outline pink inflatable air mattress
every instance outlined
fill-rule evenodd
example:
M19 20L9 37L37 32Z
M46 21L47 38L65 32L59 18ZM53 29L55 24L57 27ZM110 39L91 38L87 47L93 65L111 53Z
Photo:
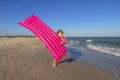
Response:
M66 50L64 46L65 45L60 44L61 40L57 34L50 28L45 24L37 17L34 15L31 16L18 23L19 24L25 27L26 28L27 28L35 34L39 39L46 47L52 56L57 62L66 54Z

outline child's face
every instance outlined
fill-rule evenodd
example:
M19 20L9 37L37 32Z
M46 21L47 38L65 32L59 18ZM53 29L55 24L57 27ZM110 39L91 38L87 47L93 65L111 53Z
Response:
M60 32L58 35L59 37L63 37L63 33Z

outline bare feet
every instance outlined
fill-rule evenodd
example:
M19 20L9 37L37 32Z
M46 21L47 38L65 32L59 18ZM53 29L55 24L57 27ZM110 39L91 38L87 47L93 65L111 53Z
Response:
M58 67L58 65L56 64L52 64L53 67Z
M60 64L58 61L57 65L59 66Z

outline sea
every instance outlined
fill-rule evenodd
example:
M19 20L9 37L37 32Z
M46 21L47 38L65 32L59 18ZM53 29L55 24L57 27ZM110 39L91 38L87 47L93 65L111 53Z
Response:
M67 42L65 46L66 46L67 50L67 56L68 56L73 59L76 60L84 62L88 64L89 64L103 68L113 73L117 80L120 80L120 37L67 37L68 42Z

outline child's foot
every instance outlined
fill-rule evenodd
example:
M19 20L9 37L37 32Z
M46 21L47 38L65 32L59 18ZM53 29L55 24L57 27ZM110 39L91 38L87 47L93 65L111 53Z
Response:
M57 64L52 64L53 67L58 67Z
M60 64L61 63L57 63L58 67Z

